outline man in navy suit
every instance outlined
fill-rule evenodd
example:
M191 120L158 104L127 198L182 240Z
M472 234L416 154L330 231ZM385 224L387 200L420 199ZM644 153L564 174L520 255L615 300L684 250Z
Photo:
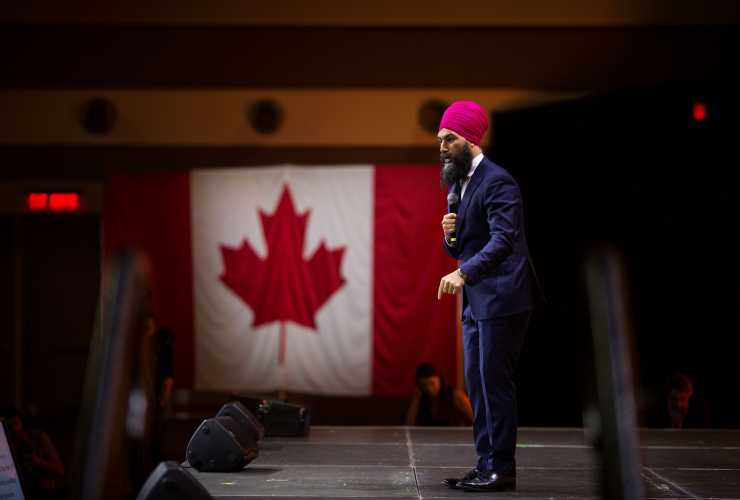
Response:
M462 478L444 479L443 484L452 488L476 491L490 491L514 488L516 484L515 452L517 428L516 390L511 378L517 364L527 326L534 306L545 302L530 258L525 235L522 199L518 184L508 172L485 157L480 147L481 138L489 126L485 111L477 103L463 101L453 104L444 114L438 135L442 162L441 183L457 194L460 201L458 213L447 214L442 221L444 233L444 248L451 257L460 261L460 268L441 279L438 295L462 293L462 322L466 383L475 418L473 425L476 451L479 457L476 468Z

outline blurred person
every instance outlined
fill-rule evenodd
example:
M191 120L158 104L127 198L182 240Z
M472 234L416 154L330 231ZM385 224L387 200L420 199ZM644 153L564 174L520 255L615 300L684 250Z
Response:
M485 158L480 146L482 137L488 128L488 119L483 108L474 102L462 101L453 104L446 110L441 121L438 136L442 163L441 184L459 197L458 214L449 213L442 218L443 246L450 257L460 262L458 269L441 279L438 291L439 300L446 294L462 294L462 322L466 383L475 418L473 424L475 448L479 458L476 468L462 478L447 478L442 483L451 488L478 491L514 489L516 485L516 460L517 412L516 391L512 376L517 365L525 334L534 306L545 303L529 254L524 227L523 204L519 186L509 172Z
M473 412L467 396L461 391L445 384L442 376L436 368L430 363L422 363L416 368L414 394L406 418L405 425L410 426L470 426L473 421Z
M174 384L173 344L176 338L176 333L170 329L163 328L159 328L154 313L149 309L146 314L146 321L145 328L149 341L149 352L153 359L150 361L150 365L153 390L159 409L163 410L170 395Z
M152 439L148 446L151 454L151 465L156 466L166 455L164 448L162 411L163 411L171 393L174 384L173 347L176 335L171 329L159 328L155 314L148 308L145 315L143 354L145 370L147 375L147 385L150 401L154 401L154 407L151 415L152 419Z
M711 428L711 424L707 401L693 394L693 385L689 377L682 373L678 372L667 377L663 385L663 390L665 397L665 406L658 404L652 412L648 412L648 425L652 427L681 429L690 428Z
M18 409L10 404L0 405L0 414L6 421L11 441L17 457L19 468L30 497L35 498L63 498L64 479L65 469L57 451L44 431L37 429L25 429Z
M138 383L146 399L148 410L146 414L142 438L131 439L128 445L131 483L134 493L138 491L154 469L167 456L164 437L164 424L162 412L171 392L174 381L172 345L176 336L172 330L159 328L153 311L148 308L144 311L140 349L142 369Z

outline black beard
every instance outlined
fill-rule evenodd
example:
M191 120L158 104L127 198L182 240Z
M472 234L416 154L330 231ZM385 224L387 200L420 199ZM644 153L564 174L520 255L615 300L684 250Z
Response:
M473 156L471 147L466 143L458 154L445 153L441 154L440 159L442 163L442 169L440 173L440 184L444 190L454 184L464 179L472 167ZM451 158L452 162L444 163L446 158Z

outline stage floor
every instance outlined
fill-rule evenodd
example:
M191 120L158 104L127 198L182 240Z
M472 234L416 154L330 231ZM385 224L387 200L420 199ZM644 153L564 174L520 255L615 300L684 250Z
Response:
M477 459L474 450L472 428L340 427L312 427L309 438L264 438L259 441L261 455L245 469L234 473L207 473L187 469L216 498L254 498L278 496L289 498L445 498L495 495L500 498L533 499L600 499L600 464L594 449L585 444L582 430L570 428L520 428L518 434L516 491L491 493L466 492L449 489L440 483L444 478L462 476L475 466ZM643 456L642 474L645 482L646 498L740 499L740 430L646 430L642 432Z

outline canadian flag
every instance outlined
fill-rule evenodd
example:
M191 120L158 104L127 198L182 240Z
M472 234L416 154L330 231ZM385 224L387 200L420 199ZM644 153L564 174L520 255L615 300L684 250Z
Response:
M175 330L175 378L177 386L208 390L236 390L267 392L279 389L322 395L374 395L409 396L416 367L421 362L434 362L449 384L455 384L457 301L451 296L437 300L438 281L457 267L442 249L441 219L446 210L445 193L440 187L438 165L394 166L354 165L342 166L286 166L230 168L157 173L117 173L107 176L104 194L104 252L107 257L124 248L137 247L148 253L153 262L152 305L160 326Z

